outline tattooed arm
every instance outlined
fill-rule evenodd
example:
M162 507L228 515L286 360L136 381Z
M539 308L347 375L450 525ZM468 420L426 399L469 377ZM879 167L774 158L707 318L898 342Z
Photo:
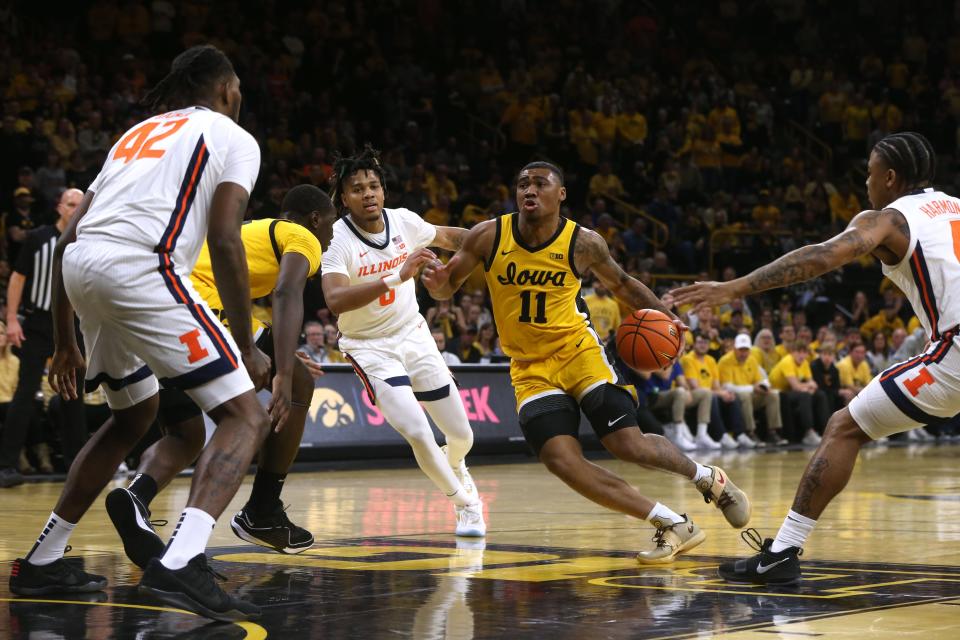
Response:
M456 227L436 226L436 235L430 246L456 252L462 247L464 238L468 232L466 229Z
M448 229L462 232L455 255L444 265L437 263L430 264L424 269L421 280L432 297L437 300L450 299L476 267L487 261L493 248L496 231L496 221L483 221L469 230L446 227L437 227L439 238L441 230Z
M580 227L574 248L574 263L581 274L589 270L607 287L615 298L634 310L647 308L659 310L670 316L675 317L651 290L642 283L628 275L611 257L608 246L601 236L594 231Z
M705 282L679 288L670 292L671 299L676 305L692 304L696 307L720 305L736 298L805 281L826 273L874 251L882 251L884 256L896 261L903 257L909 244L909 228L903 214L893 209L880 211L868 210L856 215L846 229L835 237L821 243L801 247L762 267L740 278L725 283Z

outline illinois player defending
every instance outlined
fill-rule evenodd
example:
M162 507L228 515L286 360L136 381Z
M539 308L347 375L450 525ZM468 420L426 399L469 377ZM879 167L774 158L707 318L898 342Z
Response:
M434 226L407 209L384 209L384 174L376 154L368 145L359 156L339 159L335 165L335 183L332 198L346 212L334 225L334 234L329 250L324 252L322 264L322 284L326 304L338 317L341 348L363 383L370 400L376 404L388 422L407 440L421 469L455 505L457 536L485 536L482 503L464 461L473 444L473 433L455 383L418 308L413 277L422 266L437 259L427 246L457 250L465 233L464 229ZM420 403L424 406L447 439L445 453L438 445Z
M925 425L941 423L960 413L960 299L956 283L960 280L960 201L931 187L936 171L936 156L930 142L919 133L905 132L887 136L874 146L868 160L867 193L873 209L858 213L842 233L824 242L802 247L747 275L728 282L703 282L671 291L674 303L713 306L750 294L809 280L870 253L881 261L883 273L905 292L931 341L924 352L880 373L845 407L831 416L819 447L806 467L791 508L774 540L766 539L753 557L719 565L719 575L728 581L793 585L801 579L798 555L824 509L849 481L860 448L868 442Z
M274 425L259 453L258 467L249 501L230 523L235 534L242 539L286 553L300 553L313 545L313 534L291 522L279 497L288 471L297 455L314 389L313 378L304 363L294 356L303 320L303 292L307 280L319 271L323 246L329 245L336 213L328 195L313 185L300 185L290 190L282 201L283 218L257 220L244 224L241 231L250 277L249 297L254 299L273 294L273 323L270 328L251 318L257 346L275 360L270 409ZM138 472L129 487L113 489L106 498L106 510L123 541L128 558L143 569L151 559L162 554L164 544L151 525L149 506L155 495L200 454L206 437L201 410L182 390L165 389L160 392L159 419L165 435L144 452ZM204 245L190 278L195 288L217 316L224 305L215 285L209 248Z
M519 172L516 193L520 211L478 225L468 232L462 247L445 267L436 262L427 267L422 280L436 299L449 298L477 266L483 263L503 351L512 358L511 379L515 389L519 419L525 438L548 469L580 494L598 504L650 522L656 529L656 548L637 555L641 564L669 563L675 555L701 543L706 535L689 518L645 497L614 473L585 460L577 436L582 408L605 448L619 459L679 474L691 480L708 501L715 501L730 524L742 528L750 519L750 504L746 495L735 486L721 469L694 463L662 436L641 433L635 420L636 392L626 386L605 354L580 297L581 276L590 270L616 298L633 308L655 308L669 313L655 295L641 283L627 275L611 258L607 245L598 234L560 216L560 205L566 196L561 169L546 162L531 162Z
M72 466L59 500L30 553L12 564L10 591L23 595L92 591L106 587L106 580L62 559L66 542L80 518L111 479L116 468L152 424L158 407L158 377L166 386L183 389L219 426L196 465L188 503L161 558L150 561L140 583L139 590L171 605L219 620L239 620L259 615L259 608L223 592L203 553L216 520L235 493L271 424L253 389L267 384L270 362L254 345L250 322L249 281L239 228L259 170L260 154L256 140L236 124L241 101L239 81L228 58L213 46L196 46L175 58L170 72L144 99L154 108L163 103L177 108L134 125L114 146L55 249L53 274L55 351L50 371L51 385L67 398L77 398L76 374L85 366L74 332L74 307L79 317L87 352L86 390L102 385L113 415L85 445ZM213 268L233 338L197 294L188 278L205 239L209 242Z

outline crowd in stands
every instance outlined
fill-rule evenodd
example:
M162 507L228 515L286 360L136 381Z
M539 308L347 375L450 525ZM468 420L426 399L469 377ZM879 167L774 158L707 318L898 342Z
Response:
M248 215L275 217L287 188L306 182L327 188L336 154L349 154L368 141L382 151L387 177L387 207L407 207L436 224L469 226L515 209L511 184L518 168L531 159L548 159L565 168L568 195L563 214L602 233L622 266L658 292L688 278L733 277L802 244L827 237L867 205L862 188L867 151L881 136L900 130L920 130L940 154L940 187L954 191L960 118L960 5L948 2L829 3L822 0L781 0L777 2L658 3L501 0L442 3L438 0L218 3L201 0L94 0L60 13L24 3L0 11L0 292L27 231L54 220L54 204L65 187L87 188L119 135L146 114L138 99L165 72L173 55L190 45L208 41L225 50L236 66L245 99L240 122L260 142L263 163ZM774 339L784 358L802 333L808 359L832 372L826 360L851 358L877 370L915 337L901 297L880 284L878 265L867 259L837 274L689 322L710 343L705 355L721 361L745 329L754 343ZM422 300L425 314L451 362L496 362L503 359L481 277L451 304ZM799 376L787 374L789 393L812 395L811 402L784 398L784 414L811 413L810 421L771 429L770 441L814 439L824 413L857 389L855 384L807 392L792 384ZM305 351L316 361L339 362L334 318L324 306L318 281L308 285ZM719 388L685 369L669 385L708 390L721 399L720 415L745 393L725 389L721 363ZM593 286L591 306L598 329L618 323L608 294ZM771 388L777 386L776 362L758 355ZM751 419L728 431L731 439L755 434ZM862 340L865 361L850 346Z

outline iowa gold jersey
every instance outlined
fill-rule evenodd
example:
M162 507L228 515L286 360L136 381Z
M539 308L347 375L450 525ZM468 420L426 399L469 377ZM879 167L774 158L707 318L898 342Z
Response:
M573 247L579 226L575 223L561 216L559 226L552 238L540 246L532 247L525 244L519 234L519 214L514 213L498 217L493 251L485 267L485 277L490 291L494 314L503 352L518 361L533 361L546 359L588 328L588 314L582 309L579 297L581 282L573 261Z
M241 237L245 250L248 267L251 299L257 299L270 294L276 286L279 275L281 258L285 253L294 252L304 256L309 262L308 278L313 276L320 267L322 250L318 239L304 226L287 220L275 219L262 219L245 223L241 228ZM208 245L204 243L190 278L197 292L212 309L223 309L222 303L216 287Z

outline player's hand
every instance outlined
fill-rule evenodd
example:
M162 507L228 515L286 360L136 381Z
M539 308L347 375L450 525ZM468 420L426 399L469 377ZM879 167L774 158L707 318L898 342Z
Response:
M705 307L714 307L728 302L736 297L731 290L728 282L710 282L696 282L692 285L677 288L672 290L664 297L664 301L669 300L675 306L692 305L692 314Z
M85 367L85 360L76 343L63 347L58 347L53 355L48 376L48 381L54 391L60 394L64 400L74 400L78 399L77 386L77 372Z
M274 432L280 432L289 417L291 407L292 393L292 378L288 378L282 375L278 374L274 376L272 388L272 395L269 403L267 409L271 419L271 426Z
M406 281L412 277L423 267L432 262L439 262L438 258L433 252L426 248L422 248L409 255L400 270L399 274L402 280Z
M6 331L8 342L12 345L19 348L25 339L21 325L16 317L12 317L7 324Z
M449 281L450 271L450 264L445 265L439 261L427 263L421 275L421 281L428 291L438 291L444 287ZM455 320L456 315L451 311L444 315L451 320Z
M271 367L271 362L270 358L255 346L250 351L242 354L243 363L253 383L256 390L265 389L269 383Z
M316 380L325 374L320 364L317 363L304 353L297 351L296 355L303 363L314 380Z

